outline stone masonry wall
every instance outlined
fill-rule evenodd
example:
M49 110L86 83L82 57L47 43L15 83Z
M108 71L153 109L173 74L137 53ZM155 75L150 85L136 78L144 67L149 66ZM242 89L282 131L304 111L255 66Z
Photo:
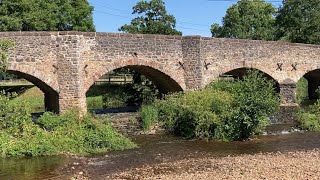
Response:
M295 83L308 72L320 68L320 46L277 42L207 38L196 36L188 36L136 35L130 34L108 33L56 32L0 32L0 38L8 38L16 41L16 47L10 51L9 68L10 72L18 74L37 85L45 92L47 104L57 104L49 108L63 111L75 107L85 111L86 107L85 94L91 85L103 75L117 68L128 67L140 71L153 79L164 89L169 91L178 90L192 90L204 87L222 74L238 68L254 68L268 74L280 84L280 93L287 97L287 103L294 104ZM291 86L286 86L289 81Z

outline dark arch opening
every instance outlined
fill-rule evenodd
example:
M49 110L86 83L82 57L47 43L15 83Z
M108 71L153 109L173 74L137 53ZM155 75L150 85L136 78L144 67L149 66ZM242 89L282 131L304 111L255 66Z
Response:
M238 68L227 72L220 76L220 77L224 78L225 77L230 77L236 79L242 79L246 74L248 70L257 70L265 76L263 77L265 77L269 80L273 81L275 85L274 84L275 91L276 89L276 92L280 93L280 84L272 77L268 74L264 72L254 68Z
M87 107L89 110L93 110L96 102L91 101L101 101L105 105L105 100L100 98L100 100L94 100L94 97L98 97L97 91L98 93L100 90L100 94L106 93L109 94L113 92L116 98L117 94L116 93L128 93L128 89L132 88L132 83L133 75L137 73L146 77L150 81L152 82L159 92L158 97L162 97L164 94L176 92L183 91L182 87L172 78L166 74L154 68L148 66L142 65L128 65L111 71L102 76L99 80L94 83L86 93L87 99ZM114 83L113 79L115 74L120 72L129 72L126 77L127 79L127 86L124 85L124 82L118 81L119 84L113 84L113 86L105 86L105 89L110 92L102 91L101 87L103 82L106 84ZM131 106L133 103L128 103L125 105ZM107 105L101 108L108 108ZM117 85L116 89L112 89Z
M45 111L49 111L57 113L59 112L59 96L57 92L45 83L39 79L31 75L18 71L11 70L7 70L6 73L15 75L16 76L20 79L24 79L30 82L41 90L44 94L44 105Z
M165 93L164 94L172 92L178 92L183 90L178 83L169 76L165 74L158 70L148 66L138 65L132 65L123 67L135 71L145 76L155 84L161 93Z
M303 76L298 82L298 86L297 93L298 99L304 104L313 104L316 100L320 98L320 69L318 69L310 71Z

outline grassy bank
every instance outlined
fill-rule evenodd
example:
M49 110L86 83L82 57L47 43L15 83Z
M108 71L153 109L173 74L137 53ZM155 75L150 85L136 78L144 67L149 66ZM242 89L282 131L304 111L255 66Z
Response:
M125 93L125 89L124 85L120 85L114 84L115 85L104 84L99 85L95 85L91 87L87 93L87 107L89 110L94 109L100 109L112 107L121 107L126 105L128 95ZM29 84L14 82L16 83L5 82L7 83L0 84L0 90L7 92L16 93L16 97L12 98L12 102L16 103L21 102L26 102L30 106L31 112L44 112L44 95L42 91L38 88L30 83Z
M107 120L96 120L93 116L89 115L80 118L76 111L68 112L61 115L55 115L50 113L46 113L41 116L35 124L31 118L29 106L26 101L17 103L10 101L8 97L0 96L0 156L4 157L19 156L31 156L54 155L68 153L83 155L104 152L114 150L121 150L135 147L135 144L133 143L127 138L113 130Z

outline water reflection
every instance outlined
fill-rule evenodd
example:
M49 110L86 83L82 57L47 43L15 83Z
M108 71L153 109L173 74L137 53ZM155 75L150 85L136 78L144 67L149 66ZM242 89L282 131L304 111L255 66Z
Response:
M45 157L23 158L4 158L0 159L0 179L15 179L19 180L24 179L24 180L47 179L59 176L59 171L57 171L58 168L63 166L67 161L66 157L60 156L54 156L52 157Z

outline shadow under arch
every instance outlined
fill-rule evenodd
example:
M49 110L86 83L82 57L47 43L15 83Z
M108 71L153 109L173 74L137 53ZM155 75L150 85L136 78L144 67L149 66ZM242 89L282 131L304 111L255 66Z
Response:
M59 112L59 94L51 87L41 80L31 75L20 71L14 70L7 70L6 73L12 74L17 76L20 78L26 79L28 81L32 83L40 89L44 94L45 98L44 97L45 106L45 110L57 113Z
M241 79L246 75L248 70L256 70L263 74L265 78L266 77L269 80L273 81L275 83L275 87L274 87L279 94L280 92L280 84L277 80L267 73L265 73L265 72L255 68L251 68L244 67L240 68L233 69L220 75L220 77L226 76L224 75L230 76L237 79Z
M128 65L117 67L110 69L106 69L106 71L102 73L91 82L88 85L85 90L86 93L93 84L94 86L95 81L102 77L102 76L111 72L114 70L123 68L125 69L129 69L139 73L145 76L150 80L156 85L160 92L166 94L166 93L183 91L183 89L179 84L178 82L177 82L167 74L157 69L147 65L143 65L137 64L139 65Z
M303 77L308 81L308 95L309 99L319 99L320 94L319 94L320 92L316 92L319 90L320 84L320 69L316 69L306 72Z
M169 76L166 74L160 71L149 66L141 65L129 65L122 67L128 69L133 70L145 76L155 84L161 93L166 93L183 91L183 90L179 84Z

